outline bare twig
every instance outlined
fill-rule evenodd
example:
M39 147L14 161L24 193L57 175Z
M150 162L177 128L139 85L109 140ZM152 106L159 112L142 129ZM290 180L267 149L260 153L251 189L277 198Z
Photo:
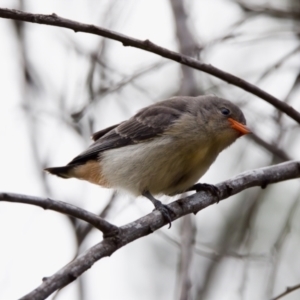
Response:
M139 71L131 75L124 78L113 86L109 88L103 88L97 92L97 97L101 97L101 99L110 94L119 91L130 83L131 83L154 70L156 70L166 65L166 63L164 62L158 62ZM88 104L86 104L78 111L72 114L73 120L74 118L77 122L84 114L84 113L91 103L94 102L96 94L93 98L92 96Z
M276 276L278 275L278 271L281 260L282 255L283 257L284 249L287 240L290 236L292 226L292 222L296 214L296 218L299 205L300 196L300 189L298 188L295 194L296 196L293 201L292 205L290 206L283 225L276 239L272 248L272 258L271 273L270 271L271 276L269 278L267 287L268 295L272 295L273 294Z
M254 5L249 3L249 0L248 2L244 1L240 1L236 0L235 2L246 12L268 15L274 17L285 19L292 19L299 20L300 18L300 10L295 8L288 10L281 9L270 6L262 5Z
M178 294L178 299L182 300L186 300L191 298L190 291L192 286L191 271L195 241L196 230L195 221L190 214L182 218L181 231L181 248L179 265L178 276L178 289L177 296Z
M180 0L169 0L172 8L176 30L177 39L181 55L182 54L187 55L192 57L199 56L199 52L201 51L201 47L199 43L195 39L188 25L188 16L184 6L184 1ZM182 79L181 86L179 90L179 95L187 95L191 96L199 94L199 89L197 83L196 84L195 71L192 69L185 65L181 65L182 75Z
M286 161L290 160L290 158L286 152L276 146L277 145L270 144L265 141L261 138L255 134L253 132L250 137L251 139L274 155L276 158L281 160L282 161Z
M76 230L77 241L79 246L81 245L85 238L88 234L93 228L94 227L93 224L89 223L78 227ZM116 196L116 192L114 192L109 200L107 204L101 212L99 213L99 217L103 219L105 219L113 204L117 198Z
M202 245L196 244L193 248L193 252L196 254L214 261L220 260L223 256L231 257L242 260L245 259L260 260L265 259L267 258L267 254L263 253L241 254L237 252L232 251L228 251L223 253L219 253L219 252L213 249L207 247L207 245ZM179 241L162 231L158 231L157 234L163 238L166 242L167 241L179 249L181 248L181 244Z
M5 193L1 192L0 195L0 201L4 201L16 203L21 203L33 205L41 207L45 209L53 210L82 220L87 222L91 224L96 228L103 232L103 234L110 234L118 232L118 227L108 222L102 218L94 214L83 209L67 203L61 201L53 200L48 198L44 198L11 193Z
M287 53L283 56L274 64L265 70L261 75L257 81L258 82L259 82L269 75L270 75L271 72L274 71L283 65L286 61L292 57L300 51L300 45L296 45L298 46L296 47Z
M49 15L36 14L26 13L18 10L4 9L0 8L0 17L5 18L29 22L61 27L70 29L76 32L82 32L94 34L115 40L121 42L125 46L129 46L141 49L153 53L180 63L209 74L221 79L229 83L239 87L263 99L285 113L297 122L300 123L300 113L292 107L254 85L238 77L207 64L204 64L197 60L185 55L180 54L157 45L148 40L143 41L138 39L132 38L122 34L89 24L81 23L60 17L55 14Z
M282 293L274 298L270 299L273 300L277 300L296 290L299 289L300 289L300 284L290 287L287 287L285 292Z
M168 223L157 210L133 222L119 228L119 233L114 237L106 238L102 241L88 250L52 276L45 279L41 285L21 299L26 300L37 300L44 299L57 290L72 282L93 265L97 261L104 257L109 256L116 251L127 244L132 242L157 230ZM256 186L265 186L269 184L300 177L300 161L292 161L269 167L248 171L241 174L232 179L219 183L217 187L220 193L219 198L207 192L202 191L187 197L177 200L167 206L174 212L172 220L177 219L187 214L191 213L195 214L206 207L248 188Z
M194 218L190 214L182 218L181 223L180 234L181 238L179 259L178 264L176 289L175 293L180 300L186 300L191 298L191 288L193 284L191 272L196 231L196 227ZM179 49L181 54L187 55L193 57L199 57L200 51L202 50L200 45L195 39L188 22L188 14L185 8L185 2L181 0L169 0L172 9L175 25ZM178 90L179 95L184 95L193 96L201 93L201 87L196 82L196 71L188 66L184 65L181 65L182 77L180 89Z

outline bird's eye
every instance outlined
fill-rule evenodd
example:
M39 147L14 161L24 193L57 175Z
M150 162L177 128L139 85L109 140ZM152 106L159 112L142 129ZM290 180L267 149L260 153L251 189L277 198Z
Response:
M221 108L221 111L223 115L228 116L230 114L230 110L226 108Z

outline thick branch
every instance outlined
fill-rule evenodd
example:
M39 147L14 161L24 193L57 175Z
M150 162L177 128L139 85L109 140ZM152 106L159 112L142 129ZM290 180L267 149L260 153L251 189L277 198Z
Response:
M118 232L118 227L108 222L102 218L94 214L83 209L67 203L60 201L50 200L52 199L24 195L11 193L0 193L0 201L3 201L28 204L38 206L47 209L59 212L82 220L87 222L92 225L96 228L103 232L104 236L105 235L113 234Z
M26 300L37 300L44 299L50 295L55 291L63 287L73 281L92 266L97 261L104 257L109 256L117 250L125 245L151 233L159 229L167 223L157 210L133 222L121 227L117 236L105 239L88 250L52 276L45 279L41 285L21 299ZM218 184L217 187L220 191L220 200L225 199L232 195L236 194L245 189L256 186L260 186L264 187L269 184L300 177L300 161L292 161L269 167L248 171L241 174L234 178ZM216 203L219 199L206 192L199 192L190 196L173 202L169 206L174 213L173 220L177 219L187 214L196 213L210 205Z
M204 72L214 76L243 89L263 99L292 118L300 124L300 113L298 112L291 106L262 90L256 86L240 78L216 68L211 65L201 63L201 62L188 56L180 54L157 45L148 40L143 41L129 37L128 36L93 25L81 23L60 17L55 14L49 15L36 14L26 13L21 11L8 9L0 9L0 17L5 18L29 22L61 27L70 29L76 32L82 32L94 34L115 40L121 42L125 46L129 46L145 50L146 51L154 53L182 64Z

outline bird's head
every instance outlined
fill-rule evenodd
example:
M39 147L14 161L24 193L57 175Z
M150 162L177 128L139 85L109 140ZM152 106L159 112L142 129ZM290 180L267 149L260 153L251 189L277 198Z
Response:
M205 122L205 126L207 133L218 147L219 148L224 149L232 143L239 137L252 132L246 125L246 120L242 111L236 105L229 101L215 96L206 96L201 106L200 113L200 118Z

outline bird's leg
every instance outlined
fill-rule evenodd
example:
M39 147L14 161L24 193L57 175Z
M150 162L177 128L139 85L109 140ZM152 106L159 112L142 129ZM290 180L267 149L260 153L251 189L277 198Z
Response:
M214 185L203 183L197 183L195 184L186 190L186 192L191 191L195 191L197 192L202 191L206 191L210 192L213 195L219 198L219 194L220 192L218 188ZM219 201L218 199L218 201L217 204Z
M169 228L171 228L171 215L175 213L166 205L162 204L162 202L153 197L151 193L149 191L145 191L141 194L145 197L150 200L153 204L156 210L160 211L164 218L168 221L169 225Z

